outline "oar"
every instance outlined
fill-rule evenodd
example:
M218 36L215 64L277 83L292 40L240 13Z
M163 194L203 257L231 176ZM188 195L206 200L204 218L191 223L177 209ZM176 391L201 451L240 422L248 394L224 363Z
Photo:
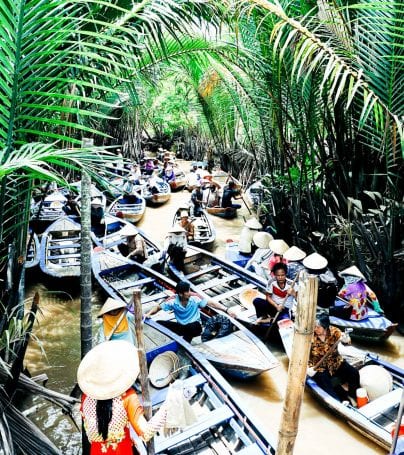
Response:
M330 348L318 362L313 366L314 370L315 370L320 367L325 360L331 355L340 342L341 340L341 338L338 339L338 340L334 342L334 343ZM344 330L346 335L354 330L352 328L348 328Z
M252 214L252 213L243 196L240 190L240 198L243 202L247 209L250 215ZM228 174L228 180L227 178L226 182L230 179L236 182L240 185L242 191L243 184L242 186L241 182L236 179L230 174Z
M267 331L264 337L264 341L266 341L268 338L271 332L272 328L277 320L280 314L283 309L287 299L288 299L289 295L288 295L284 298L281 309L276 313L272 321L270 326ZM297 280L300 273L301 272L298 272L293 280L291 284L291 285L292 290Z

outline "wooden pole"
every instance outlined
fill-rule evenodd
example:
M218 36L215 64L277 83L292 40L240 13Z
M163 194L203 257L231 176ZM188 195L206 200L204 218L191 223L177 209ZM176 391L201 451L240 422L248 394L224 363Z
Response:
M318 278L314 275L309 275L305 272L302 272L299 281L299 285L298 302L291 358L289 363L288 380L280 427L277 451L277 455L292 455L297 434L300 411L304 391L307 367L315 321L318 287Z
M149 387L149 382L145 347L143 331L143 317L141 301L141 290L136 288L133 292L134 311L135 323L135 330L138 350L140 369L140 380L142 392L144 412L145 417L148 421L152 416L152 408ZM154 447L154 442L153 438L147 443L147 453L150 455L154 455L155 452Z

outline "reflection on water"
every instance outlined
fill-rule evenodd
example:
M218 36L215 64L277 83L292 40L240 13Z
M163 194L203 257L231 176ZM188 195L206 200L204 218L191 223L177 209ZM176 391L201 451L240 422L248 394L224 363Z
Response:
M26 364L31 374L45 373L49 376L48 388L70 394L76 380L76 373L80 357L80 314L79 285L69 287L66 291L69 295L59 292L49 291L41 282L27 286L27 307L35 291L39 292L41 310L34 334L40 343L32 340L26 355ZM294 453L301 455L340 455L342 451L346 455L354 455L384 454L383 450L350 428L342 421L324 409L306 392L301 410L298 433ZM287 380L287 357L280 346L268 345L280 361L280 366L264 374L250 382L232 382L241 400L245 401L254 412L258 422L276 437L280 423ZM26 404L27 408L35 404L40 404L40 410L30 416L66 455L80 454L81 435L69 418L63 415L60 409L46 404L41 400L35 398ZM147 208L145 216L139 225L161 245L177 208L189 200L190 193L183 191L173 194L170 202L158 208ZM214 252L224 257L226 240L237 240L245 219L251 217L244 206L235 220L225 220L215 216L214 221L217 233ZM395 362L404 368L404 338L395 334L384 346L372 346L367 348L378 353L391 362ZM96 326L95 315L103 301L99 293L94 289L93 300L93 318Z

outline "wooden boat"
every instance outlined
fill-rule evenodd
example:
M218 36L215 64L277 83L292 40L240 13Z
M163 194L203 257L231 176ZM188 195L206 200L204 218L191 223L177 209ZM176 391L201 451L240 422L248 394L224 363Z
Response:
M32 209L32 219L37 223L42 223L49 224L64 215L63 206L67 200L65 196L62 191L57 190L46 196L43 200L36 202Z
M168 265L169 271L176 280L185 280L189 282L192 290L208 299L212 299L221 303L237 312L237 319L242 322L245 326L259 336L265 337L270 324L256 325L255 322L257 318L254 307L252 303L253 298L265 294L265 284L255 276L241 267L220 258L209 252L193 246L189 246L187 252L185 259L185 274L175 268L171 261Z
M149 183L144 184L139 187L142 195L146 201L147 204L152 205L160 205L166 202L170 199L171 195L171 189L169 184L160 178L155 178L155 183L151 187ZM153 192L153 188L155 189Z
M39 264L40 254L40 244L38 235L34 232L30 230L27 237L27 247L26 260L24 265L25 269L31 269L35 267Z
M207 207L206 210L209 214L223 218L228 219L232 219L236 217L237 217L237 208L229 207L224 208L222 207L216 206L214 207Z
M369 308L368 311L368 317L361 320L344 319L330 315L330 320L331 324L343 330L348 329L346 328L352 329L351 338L363 341L374 342L381 342L386 340L395 330L398 324L391 321L382 315ZM336 301L337 306L340 302L343 305L341 301Z
M175 166L174 169L175 176L175 180L174 180L170 182L170 186L172 191L178 191L184 189L185 186L187 182L187 179L184 172L182 170Z
M144 334L146 352L146 360L149 366L158 355L164 355L175 359L175 369L169 379L177 377L183 390L196 417L195 421L188 426L166 436L163 431L154 436L154 446L156 454L223 454L266 455L275 453L275 444L274 437L256 423L250 409L243 404L231 386L206 359L191 345L178 336L169 331L154 321L150 321L145 327ZM153 412L155 412L165 399L168 389L167 380L163 379L164 388L149 387ZM147 450L143 445L140 449L141 455L147 455ZM156 377L153 382L157 386L160 378Z
M391 390L371 400L366 404L358 408L351 405L346 406L321 389L312 378L306 377L306 385L316 398L327 408L337 415L362 434L378 444L388 451L392 444L392 432L397 415L403 390L404 370L392 364L381 359L376 355L353 347L340 344L338 348L341 355L361 373L361 369L370 365L377 366L383 369L386 376L391 378ZM292 350L294 323L286 318L278 323L280 333L286 352L290 358Z
M94 245L102 247L106 249L112 249L118 253L119 245L126 243L126 235L121 234L121 231L128 225L132 224L124 219L114 216L110 213L106 213L104 219L104 232L100 233L99 229L92 230L91 235Z
M245 197L248 204L252 207L253 207L257 208L263 201L264 196L265 192L265 188L261 180L258 180L252 184L246 189L245 193Z
M194 239L188 241L189 244L199 246L203 248L212 248L216 237L216 231L212 222L205 210L202 210L200 216L196 217L189 217L194 227ZM188 211L183 208L180 208L175 212L172 224L174 226L180 223L180 216L182 211Z
M107 212L116 217L117 213L121 214L123 219L135 224L142 219L146 209L146 203L145 198L141 195L137 193L131 193L122 195L115 199L108 208Z
M65 216L53 222L44 232L41 239L40 248L40 268L46 274L58 278L71 278L80 276L81 248L81 225L69 217Z
M95 199L99 199L101 200L101 204L104 210L105 210L107 202L106 195L99 189L93 184L91 184L90 195L91 201ZM80 181L74 183L70 185L74 190L80 193L81 189L81 182ZM77 203L80 205L81 199L81 194L79 194L76 198Z
M123 300L128 303L131 301L134 289L142 288L142 305L145 313L155 306L174 294L176 283L153 270L120 256L115 255L110 252L104 250L94 252L92 262L94 277L109 296ZM222 313L230 322L231 332L226 336L203 342L198 337L193 340L193 347L200 352L217 368L224 373L230 376L244 379L253 377L278 365L278 362L266 346L242 325L228 316ZM153 320L175 320L173 313L161 311L153 316ZM206 322L218 313L209 308L201 314Z

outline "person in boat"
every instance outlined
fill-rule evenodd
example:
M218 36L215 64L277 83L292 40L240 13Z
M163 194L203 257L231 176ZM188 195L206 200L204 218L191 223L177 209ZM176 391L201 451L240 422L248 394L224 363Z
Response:
M105 221L104 217L105 215L103 206L102 202L100 198L93 198L91 202L90 214L91 220L91 226L97 236L101 234L105 228Z
M269 233L262 231L256 232L253 237L253 243L256 248L251 259L247 263L245 267L246 269L251 271L266 279L269 279L270 275L267 271L266 263L272 255L272 251L269 247L269 243L273 240L273 236Z
M187 242L187 234L184 228L178 225L174 226L169 230L164 242L164 251L163 256L168 253L170 260L177 269L184 272L185 268L184 260L187 250L188 243Z
M360 320L366 318L368 315L368 300L375 311L379 313L383 313L376 295L366 284L366 279L359 269L355 266L352 266L339 273L339 276L344 279L344 284L338 293L338 296L348 303L352 308L350 319L355 320Z
M67 193L66 199L67 199L63 207L63 211L69 216L81 216L80 209L78 204L73 194L69 193L68 195Z
M197 217L201 216L203 209L203 192L201 186L201 185L199 182L195 183L195 187L191 194L191 215L195 217Z
M287 265L281 262L274 265L272 272L275 279L270 279L267 286L265 299L257 296L253 301L257 317L256 324L262 324L271 322L273 317L277 315L277 319L290 318L293 307L297 297L298 285L287 280Z
M174 168L167 162L164 163L164 168L161 176L165 182L166 181L168 183L175 182L176 178Z
M154 159L148 158L145 162L143 171L145 175L152 175L154 171L155 167L153 160Z
M182 210L180 213L180 218L179 225L186 231L187 239L188 242L194 240L195 228L190 218L189 219L189 214L187 210Z
M102 319L102 324L99 329L97 338L98 344L107 340L125 340L135 345L135 341L132 328L134 323L134 317L132 313L128 311L126 303L109 297L105 302L98 314L97 317Z
M241 231L239 241L239 250L240 254L245 255L250 255L252 252L253 246L253 237L262 227L261 223L257 220L258 219L254 217L247 220L244 225Z
M360 378L358 370L349 364L339 353L337 347L339 341L345 344L350 344L350 338L348 334L342 332L337 328L330 325L330 321L328 315L324 314L318 317L315 325L308 366L307 375L313 379L321 388L334 398L349 405L349 396L356 400L356 391L360 386ZM346 383L348 384L348 392L341 386ZM334 386L335 378L339 379L340 383Z
M211 180L211 176L207 176L202 180L203 202L206 207L214 207L219 205L220 198L219 191L221 187L218 183Z
M293 280L301 271L305 269L305 267L302 262L307 255L304 251L299 248L295 246L291 246L284 254L283 257L287 262L287 267L288 269L287 274L287 278Z
M328 262L326 258L317 253L312 253L304 258L302 262L305 268L309 274L317 275L319 279L318 286L318 290L317 305L322 308L329 308L334 305L338 289L337 286L337 280L332 272L328 267Z
M202 327L200 313L200 309L209 306L215 309L234 315L227 307L220 303L212 300L208 301L199 297L194 293L190 293L190 283L185 281L180 281L176 287L176 296L152 308L145 316L148 318L162 309L165 311L173 311L177 321L158 320L157 322L171 330L175 333L183 337L186 341L191 342L193 338L202 334Z
M274 267L277 263L282 263L286 265L289 262L283 256L284 254L289 248L288 244L284 240L280 239L275 239L270 242L269 247L272 250L273 254L270 258L268 264L268 268L273 277L273 273L272 271Z
M81 405L80 409L86 434L90 445L90 455L133 455L141 453L137 448L137 444L141 444L150 440L156 432L162 428L168 419L175 418L175 404L178 398L173 387L169 387L166 399L159 409L148 422L144 416L144 411L136 392L132 387L138 376L140 371L137 348L132 344L123 340L114 340L99 344L89 351L83 358L78 368L77 375L78 384L82 392ZM130 432L131 426L138 437L136 442Z
M126 248L124 248L125 245L120 248L121 253L127 257L136 261L142 264L148 257L147 246L145 241L143 237L134 226L130 224L126 224L120 232L120 235L126 236Z
M230 180L228 184L224 187L223 192L221 203L221 207L224 208L229 208L240 209L242 205L238 204L234 204L232 201L233 197L235 199L241 199L240 190L236 189L236 185L234 181Z
M135 163L131 165L128 179L132 184L133 185L139 185L140 183L141 175L140 166L136 163Z

